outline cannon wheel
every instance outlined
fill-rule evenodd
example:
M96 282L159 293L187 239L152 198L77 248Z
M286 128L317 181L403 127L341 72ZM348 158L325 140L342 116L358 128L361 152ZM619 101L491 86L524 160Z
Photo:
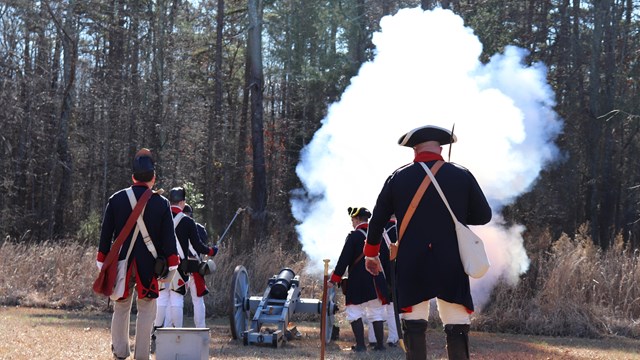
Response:
M248 320L250 316L250 311L248 306L249 292L249 279L247 271L243 265L237 265L232 276L231 289L231 303L229 316L231 333L233 339L237 339L241 338L244 331L248 330Z
M335 322L335 316L334 312L335 302L335 287L327 289L327 312L325 322L325 340L326 344L329 344L331 340L332 332Z

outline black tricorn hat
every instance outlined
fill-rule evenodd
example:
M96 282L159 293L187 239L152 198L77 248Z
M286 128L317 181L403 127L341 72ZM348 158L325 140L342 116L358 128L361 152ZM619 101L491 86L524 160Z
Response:
M436 126L428 125L414 129L401 136L398 141L398 144L403 146L412 147L424 142L431 141L436 141L443 145L457 142L457 137L449 130Z
M177 203L186 199L186 193L184 188L182 187L175 187L170 190L169 195L169 201L173 203Z
M136 153L132 164L132 173L135 175L139 174L143 174L155 171L155 167L153 157L149 149L143 148Z
M371 217L371 212L367 209L364 207L349 207L348 210L349 216L353 218L356 217L363 217L367 218L367 219Z

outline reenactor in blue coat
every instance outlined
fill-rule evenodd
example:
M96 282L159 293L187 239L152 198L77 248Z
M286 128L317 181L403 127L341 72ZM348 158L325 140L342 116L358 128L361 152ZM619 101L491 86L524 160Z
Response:
M215 255L216 249L203 244L199 236L195 221L183 213L183 209L186 203L186 193L183 187L171 188L169 195L173 217L173 224L175 228L175 232L179 245L178 252L182 259L182 265L178 268L178 272L171 283L161 291L158 301L157 314L154 327L183 327L184 296L186 292L186 287L192 273L197 273L200 262L197 258L197 254ZM202 296L206 290L204 279L200 277L201 283L196 285L200 290Z
M198 272L192 273L188 282L188 286L194 309L194 322L196 328L206 328L206 309L203 297L209 293L209 291L206 285L203 275ZM184 214L194 220L197 228L197 229L200 240L204 245L208 246L208 233L203 225L197 222L193 217L193 211L191 205L185 204L183 210ZM215 250L212 256L216 255L218 251L218 247L215 245L211 247Z
M468 276L465 272L460 258L455 228L451 216L436 189L432 185L427 188L409 223L403 224L410 203L426 173L420 164L421 161L431 168L438 162L444 162L435 176L458 220L464 224L479 225L488 223L492 216L492 211L480 187L471 172L464 168L444 161L441 155L442 145L454 143L457 139L450 131L436 126L423 126L405 134L397 141L400 145L413 148L415 157L413 162L398 169L387 179L378 197L370 223L365 253L366 268L373 274L377 274L381 267L377 258L384 226L393 213L397 216L399 230L406 225L406 230L399 240L396 270L397 301L402 313L405 342L408 348L407 359L426 359L426 342L425 335L429 310L429 300L436 297L439 314L444 326L449 359L469 359L469 339L470 315L474 309Z
M169 270L174 273L179 264L172 218L169 203L166 198L155 192L146 204L142 218L151 242L145 242L141 231L132 231L121 247L118 259L120 261L127 260L126 274L124 292L114 303L113 315L111 325L112 351L116 359L125 359L130 355L129 337L130 312L132 307L134 284L137 291L137 310L134 358L149 360L150 340L156 309L156 300L159 295L159 282L155 267L158 257L166 260ZM114 240L118 235L132 212L132 207L129 193L138 200L146 190L153 187L156 180L154 163L150 150L142 149L135 156L132 168L133 185L129 188L118 191L109 198L102 223L97 264L101 268ZM157 257L154 256L151 249L155 250ZM139 234L133 239L133 234Z
M357 344L351 348L357 352L366 351L363 316L373 325L377 344L374 350L384 350L383 328L385 315L385 306L390 300L385 278L382 273L373 276L365 270L363 249L365 242L368 224L367 222L371 214L368 209L361 207L350 207L348 210L354 230L349 233L347 237L338 261L329 282L335 284L340 283L348 269L348 284L345 297L346 305L346 318L350 322ZM388 263L388 251L386 256L382 255L382 259Z

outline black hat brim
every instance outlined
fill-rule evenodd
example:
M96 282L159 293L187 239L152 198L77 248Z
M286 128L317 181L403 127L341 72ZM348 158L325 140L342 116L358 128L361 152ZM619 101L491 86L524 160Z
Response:
M444 145L456 142L457 140L456 136L446 129L432 125L428 125L414 129L401 136L398 141L399 146L413 147L421 143L429 141L436 141L440 143L440 145Z

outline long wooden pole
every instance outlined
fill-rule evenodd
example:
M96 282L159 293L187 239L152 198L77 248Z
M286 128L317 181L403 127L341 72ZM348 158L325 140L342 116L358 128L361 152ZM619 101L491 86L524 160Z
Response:
M324 259L324 270L323 285L322 302L321 325L321 348L320 359L324 360L326 341L326 327L327 311L327 283L329 279L328 269L329 267L329 259Z

